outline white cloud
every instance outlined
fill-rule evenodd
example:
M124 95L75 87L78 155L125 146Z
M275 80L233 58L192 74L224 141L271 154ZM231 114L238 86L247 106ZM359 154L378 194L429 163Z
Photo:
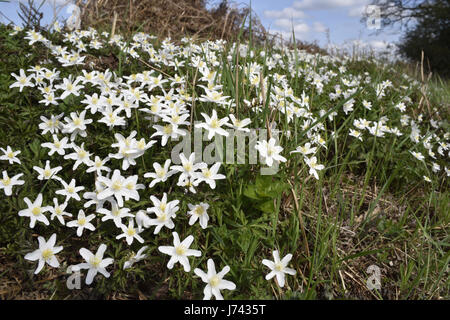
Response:
M284 29L286 29L290 30L292 28L293 22L291 19L283 18L279 18L281 19L276 19L274 22L275 25Z
M294 26L294 32L297 34L302 34L308 33L310 29L308 25L305 23L300 23L295 25Z
M270 30L271 33L278 34L286 40L292 38L292 31L296 32L295 33L296 37L304 37L310 30L309 25L300 20L306 17L305 13L299 10L292 7L287 7L280 10L268 10L264 11L264 16L270 19L274 19L273 23L276 28L274 30Z
M281 38L285 41L288 41L292 39L292 32L280 30L273 30L272 29L271 34L276 35ZM296 33L296 39L301 38L303 37Z
M322 33L326 32L328 29L327 27L320 22L314 22L313 24L313 28L315 32Z
M301 11L291 7L287 7L281 10L266 10L264 11L264 15L268 18L277 18L275 19L282 18L295 18L293 19L303 18L307 16Z
M352 17L362 17L363 14L366 10L367 5L362 5L364 6L359 6L351 8L348 13L349 16Z
M373 48L375 50L385 50L394 45L385 41L377 40L373 40L369 42L369 46Z
M281 28L285 31L289 33L291 33L293 29L296 34L299 33L305 33L309 32L310 28L309 27L306 23L300 22L296 22L289 19L283 18L279 19L275 19L275 25Z
M358 6L366 4L370 1L366 0L301 0L299 1L295 1L293 5L294 8L304 10L317 10L330 9L344 7L349 7Z

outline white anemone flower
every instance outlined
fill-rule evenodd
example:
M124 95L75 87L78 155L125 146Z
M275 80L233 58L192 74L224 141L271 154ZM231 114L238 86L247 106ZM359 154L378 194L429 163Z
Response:
M39 245L39 249L25 255L24 259L32 261L39 260L38 265L34 273L34 274L38 274L42 269L46 263L51 266L55 268L59 267L60 264L55 255L60 252L64 248L61 246L55 246L56 242L56 235L57 234L53 233L47 242L43 237L39 236L38 239Z
M179 262L183 267L185 272L190 272L191 269L189 261L188 256L200 257L202 253L198 250L190 249L189 248L195 238L191 234L181 242L179 236L177 232L172 233L174 239L173 242L173 246L159 246L158 250L163 253L171 256L171 257L167 265L168 269L172 269L175 263Z
M23 216L31 218L30 219L30 228L34 228L36 221L39 221L45 224L45 225L49 225L49 222L47 218L43 213L49 211L49 207L42 207L42 202L43 198L42 194L39 194L36 199L33 203L26 197L22 200L27 204L28 208L19 211L19 216Z
M230 119L226 117L219 120L216 110L213 109L213 113L211 117L204 113L201 113L205 120L205 123L200 123L195 125L196 128L203 128L207 130L208 132L208 140L211 140L216 134L221 135L227 137L229 134L226 130L222 128L223 125L227 125L229 120Z
M266 280L269 280L276 276L277 281L280 287L284 287L285 281L285 274L293 275L297 274L295 270L287 267L288 264L292 258L292 254L287 254L284 258L280 260L279 252L275 249L273 252L274 261L272 261L265 259L262 260L262 263L271 269L270 273L265 276Z
M109 279L110 273L106 271L106 267L113 263L115 259L109 258L103 258L105 252L107 247L105 244L101 244L98 249L95 255L92 252L85 248L81 248L79 252L81 256L85 259L86 262L76 265L80 269L88 269L86 280L86 284L89 285L93 282L94 277L96 276L98 272L105 276L105 277Z
M274 161L286 162L288 160L279 154L284 149L280 146L275 145L276 141L274 138L270 138L269 141L263 140L265 141L258 141L255 147L259 152L261 156L265 159L266 164L270 167L273 165Z
M235 290L236 286L233 282L222 279L230 270L230 266L225 266L218 274L216 271L214 262L212 259L208 259L207 264L208 270L205 272L198 268L194 269L194 273L201 278L201 280L207 284L204 289L204 296L203 300L210 300L213 295L218 300L222 300L224 299L220 291L224 289L231 290Z

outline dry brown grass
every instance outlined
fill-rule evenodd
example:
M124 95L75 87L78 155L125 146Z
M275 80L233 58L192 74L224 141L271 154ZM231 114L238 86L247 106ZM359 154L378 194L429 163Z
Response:
M335 186L324 184L321 201L322 213L320 219L317 210L318 205L315 193L307 187L306 180L303 188L296 194L292 191L285 194L281 207L286 219L293 212L299 212L301 227L305 229L304 233L313 237L300 236L303 247L302 253L293 256L296 260L311 261L315 243L310 241L316 237L321 238L329 232L327 245L325 244L327 255L323 261L321 267L313 272L315 277L331 280L317 288L318 298L325 299L403 299L401 284L402 273L411 260L420 261L420 251L433 251L433 245L423 232L412 241L409 236L417 232L416 219L407 213L407 208L404 202L389 193L384 193L376 183L370 183L363 192L364 177L346 174L339 183L339 196L330 194ZM366 283L368 277L367 268L372 265L376 265L381 269L382 288L378 295L375 291L368 290ZM403 228L397 232L388 232L379 225L386 222L397 224L403 219ZM304 262L300 273L301 281L306 284L312 266ZM362 201L360 209L353 216L349 213ZM299 211L297 207L301 192L303 195L303 203ZM442 298L437 291L428 293L436 299ZM440 281L439 287L445 287L446 278ZM423 190L412 190L418 195L422 194ZM324 227L317 231L319 220ZM376 202L375 209L370 207ZM443 235L436 235L436 240ZM321 249L316 248L319 255ZM424 283L418 283L419 288Z
M204 38L220 38L229 39L237 34L243 20L249 13L249 8L235 6L231 6L224 2L215 9L206 10L206 0L185 0L181 1L167 0L102 0L96 1L88 0L81 3L82 13L82 25L97 28L113 25L115 13L117 15L115 31L125 34L137 31L150 32L158 36L167 36L176 38L185 35ZM254 32L264 35L265 30L254 13L252 19Z
M208 0L89 0L83 1L78 0L82 14L81 18L82 28L92 27L101 30L106 30L113 33L128 36L134 32L141 31L154 34L159 38L170 37L175 40L187 36L200 40L207 40L224 39L230 41L236 41L240 32L242 39L250 39L255 43L261 44L274 41L278 36L267 32L256 13L247 6L224 0L217 6L209 10L206 7ZM298 49L313 53L319 52L325 53L316 43L309 43L296 40ZM244 19L248 26L251 17L251 30L247 26L241 29Z

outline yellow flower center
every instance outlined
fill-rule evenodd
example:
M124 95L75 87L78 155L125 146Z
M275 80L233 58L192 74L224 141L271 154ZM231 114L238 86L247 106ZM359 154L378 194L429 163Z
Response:
M47 169L43 171L43 173L46 178L49 178L51 175L51 170Z
M73 121L73 122L75 125L76 126L82 125L81 124L81 119L79 118L75 118Z
M175 250L177 255L183 255L185 254L187 249L184 246L180 245L178 246L177 246Z
M211 177L211 173L209 169L205 169L204 171L203 169L203 174L206 178L210 178Z
M130 236L134 236L136 233L135 229L130 227L127 229L127 235Z
M113 183L112 188L114 191L118 191L122 188L122 184L118 181L117 181Z
M2 179L0 180L3 184L3 185L7 186L11 184L11 179L8 177L4 178L6 179Z
M192 165L189 163L188 163L183 166L185 170L185 171L190 172L192 169Z
M158 217L158 221L162 222L166 221L167 217L168 216L164 213L163 213L159 216Z
M84 218L79 218L78 220L78 224L81 226L85 225L86 223L86 219Z
M164 133L168 135L172 133L172 127L169 123L169 125L164 126Z
M95 256L91 258L89 262L90 262L91 265L95 268L99 267L99 266L101 262L101 258L100 260L99 258Z
M280 263L276 263L275 265L275 269L278 271L282 271L283 269L283 265Z
M199 216L203 215L205 211L203 207L201 206L197 206L194 211L195 214Z
M217 119L213 119L212 121L211 119L211 125L210 123L211 128L217 129L219 127L219 123Z
M78 155L80 159L82 159L86 157L87 153L85 150L80 150L79 152L78 150Z
M166 172L164 169L160 169L162 170L157 170L157 172L156 172L158 177L161 178L163 178L165 176Z
M46 260L50 259L53 255L53 251L50 249L44 249L42 252L42 257L45 261Z
M37 216L41 214L41 207L34 207L32 210L33 215Z
M137 146L139 150L143 150L144 149L146 145L145 140L140 140L137 144Z
M213 287L215 287L219 285L220 281L219 277L217 275L213 276L210 280L210 285Z

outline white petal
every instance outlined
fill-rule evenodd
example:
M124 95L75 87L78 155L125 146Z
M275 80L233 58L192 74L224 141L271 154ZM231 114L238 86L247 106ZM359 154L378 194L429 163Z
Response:
M272 279L275 275L275 273L276 272L272 271L270 273L266 275L265 279L268 280Z
M204 293L204 297L203 300L210 300L212 296L212 289L210 285L209 284L205 286L203 293Z
M213 295L216 297L216 300L224 300L224 299L220 291L216 286L215 288L211 288L213 289L211 290Z
M217 274L216 271L214 261L212 259L208 259L207 263L208 271L208 277L211 277Z
M272 261L265 259L263 259L262 262L262 264L266 265L268 267L272 270L274 269L275 265L276 264Z
M32 261L35 261L39 259L41 255L41 251L39 250L40 249L36 250L32 252L25 255L24 259Z
M180 257L179 260L180 263L183 267L185 272L190 272L190 268L191 269L189 261L187 257Z
M56 257L54 256L52 256L47 262L49 265L56 268L59 267L60 264L59 263Z
M289 263L292 258L293 255L291 254L287 254L281 261L281 263L285 266Z
M89 269L89 270L86 277L86 284L89 285L92 283L94 278L97 273L97 270L95 269Z
M80 254L88 263L93 256L94 256L90 251L85 248L81 248L79 251Z
M35 270L34 274L38 274L42 269L44 267L45 261L42 259L40 259L38 265L37 269Z
M236 289L236 285L232 282L227 280L222 280L219 286L220 289L234 290Z
M283 273L279 272L277 272L276 275L277 280L280 287L284 287L285 281L285 277Z
M208 282L207 279L207 274L205 272L198 268L195 268L194 271L195 274L201 278L203 282Z

